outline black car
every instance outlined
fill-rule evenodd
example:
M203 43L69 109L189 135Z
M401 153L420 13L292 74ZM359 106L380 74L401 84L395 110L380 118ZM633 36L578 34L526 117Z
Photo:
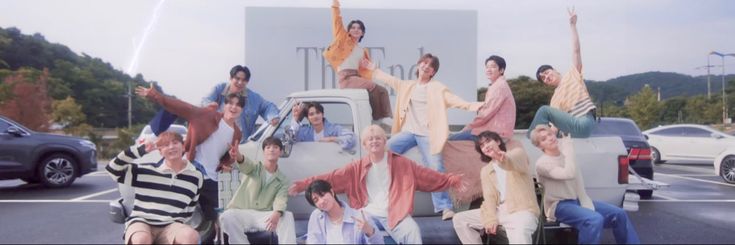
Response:
M646 139L633 120L625 118L619 118L601 117L599 121L592 133L592 136L617 136L621 137L629 155L628 156L630 166L642 177L653 180L653 168L651 154L651 148ZM639 190L638 192L641 198L651 198L653 190Z
M97 170L96 147L92 142L81 138L35 132L6 117L0 116L0 180L15 179L21 179L29 183L41 183L49 187L67 187L77 178L83 175Z

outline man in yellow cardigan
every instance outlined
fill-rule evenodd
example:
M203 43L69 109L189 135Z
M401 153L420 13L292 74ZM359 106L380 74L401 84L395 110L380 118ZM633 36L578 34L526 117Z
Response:
M388 143L390 150L401 155L414 146L418 146L422 157L422 162L425 166L440 172L445 172L441 153L442 149L447 140L449 133L447 113L448 108L455 108L472 111L476 111L484 104L480 102L468 102L452 93L443 83L432 79L439 68L439 59L428 52L417 61L417 80L401 80L377 69L375 64L365 58L361 62L361 66L373 72L373 81L380 81L393 88L398 95L396 101L395 114L391 132L392 136ZM452 202L447 192L433 192L432 197L435 212L443 212L442 219L446 220L452 218L454 214Z

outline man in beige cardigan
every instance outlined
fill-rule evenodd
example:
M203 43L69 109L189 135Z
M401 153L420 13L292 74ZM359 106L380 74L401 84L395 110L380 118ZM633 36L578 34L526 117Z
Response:
M464 244L482 244L479 227L483 227L485 234L496 234L499 226L504 227L510 244L532 244L532 233L537 229L539 210L534 191L527 154L520 143L513 140L509 141L507 147L500 135L490 131L480 133L476 142L476 149L481 155L481 161L490 163L481 169L480 175L484 200L480 209L474 209L458 213L453 220L453 224L460 241Z
M373 80L382 82L396 90L397 94L394 119L391 132L392 136L388 143L390 150L399 154L402 154L417 145L423 159L422 164L436 171L445 172L441 152L449 135L447 112L448 108L455 108L472 111L476 111L484 104L480 102L468 102L455 95L442 83L432 79L439 68L439 58L428 53L420 58L417 63L416 80L401 80L377 69L375 64L365 58L361 62L361 66L373 72ZM433 192L432 197L435 212L443 212L442 219L446 220L452 218L454 214L452 202L447 192Z

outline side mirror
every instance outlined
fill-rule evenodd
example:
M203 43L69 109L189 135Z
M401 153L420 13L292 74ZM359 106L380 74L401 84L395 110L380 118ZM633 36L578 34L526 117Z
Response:
M23 131L19 128L15 126L11 126L6 129L6 133L13 135L18 137L23 135Z
M289 128L290 129L286 129L286 131L283 136L281 140L283 144L284 148L280 157L285 158L289 157L292 149L293 144L295 141L294 132Z
M649 136L645 134L643 134L644 138L647 140L649 140Z

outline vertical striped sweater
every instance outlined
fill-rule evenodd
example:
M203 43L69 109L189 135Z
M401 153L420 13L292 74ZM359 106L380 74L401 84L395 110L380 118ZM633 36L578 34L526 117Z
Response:
M166 225L175 222L183 223L192 215L197 203L203 183L203 175L187 160L187 166L177 174L165 164L158 166L154 164L137 164L132 162L145 154L145 145L137 146L132 146L119 154L107 165L106 169L112 178L120 183L129 184L135 189L134 207L126 222L126 227L135 222L143 222L150 225ZM130 174L130 178L125 177Z

